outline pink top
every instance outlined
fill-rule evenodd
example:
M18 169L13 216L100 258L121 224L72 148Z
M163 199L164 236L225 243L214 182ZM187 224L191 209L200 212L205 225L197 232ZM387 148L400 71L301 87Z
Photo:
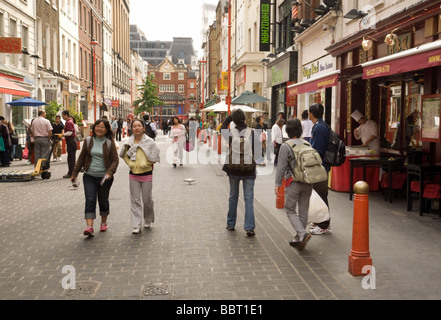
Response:
M151 182L153 177L153 175L136 175L130 174L129 177L130 180L134 180L140 182Z

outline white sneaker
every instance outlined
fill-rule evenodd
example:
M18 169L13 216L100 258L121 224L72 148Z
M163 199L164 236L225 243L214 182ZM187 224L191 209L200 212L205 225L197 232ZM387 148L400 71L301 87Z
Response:
M57 162L58 160L58 158L54 158L53 161L53 162Z
M140 228L133 228L132 230L132 234L139 234L140 232Z
M332 233L330 229L330 227L326 228L323 229L316 225L313 229L310 229L310 234L315 235L330 234Z
M58 161L62 161L62 158L60 157L59 156Z
M148 228L147 229L151 227L151 223L145 223L144 226L144 228Z

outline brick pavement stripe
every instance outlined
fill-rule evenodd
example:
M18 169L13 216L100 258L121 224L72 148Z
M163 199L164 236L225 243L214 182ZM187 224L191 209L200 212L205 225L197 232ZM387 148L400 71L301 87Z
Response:
M351 277L344 268L338 272L349 251L350 243L342 242L347 233L344 225L351 222L336 214L332 217L341 224L335 224L334 234L328 237L315 237L301 254L287 244L293 233L284 212L274 209L274 197L265 196L265 187L272 193L273 175L256 179L255 213L257 226L256 237L247 238L243 230L244 203L241 196L239 201L236 231L225 231L229 187L228 180L217 164L200 165L188 164L174 169L165 161L170 143L167 137L159 136L158 141L163 161L155 166L153 194L156 219L152 229L132 236L129 209L128 170L124 163L120 163L110 195L109 231L101 234L97 229L95 238L86 239L82 236L84 203L83 190L68 190L69 182L61 178L66 169L66 161L52 164L52 178L44 181L38 178L30 182L1 184L2 192L15 212L10 214L3 204L0 214L0 299L68 299L61 285L64 275L60 270L67 264L75 267L77 281L96 281L101 284L95 293L75 297L75 299L127 299L131 300L230 299L256 300L329 299L362 299L395 297L394 286L403 287L396 278L401 274L389 272L388 261L378 262L385 273L378 275L378 283L388 289L386 293L362 290L359 278ZM165 296L144 296L142 290L144 284L156 281L164 281L171 284L171 293ZM407 230L393 238L403 257L399 264L404 264L407 258L416 256L419 252L400 247L400 242L405 241L408 235ZM426 254L425 258L435 263L439 255ZM197 180L190 186L183 180L190 177ZM429 240L438 241L440 237L430 233ZM380 228L375 232L386 236L387 232ZM403 298L413 297L411 293L402 294ZM419 282L410 280L409 288ZM381 218L397 223L388 216ZM373 215L372 220L380 219L378 215ZM343 202L337 202L333 205L339 207ZM440 296L428 294L428 298ZM387 247L388 240L382 242ZM438 270L433 270L433 278Z

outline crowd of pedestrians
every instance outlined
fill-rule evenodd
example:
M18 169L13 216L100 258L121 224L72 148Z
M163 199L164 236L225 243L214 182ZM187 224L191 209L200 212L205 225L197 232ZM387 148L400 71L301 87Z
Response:
M312 183L306 183L295 178L294 169L298 164L293 151L293 147L309 143L315 149L323 160L327 147L330 131L323 119L324 109L323 105L315 103L302 113L302 119L291 119L285 122L284 113L279 113L274 125L269 129L262 116L257 117L254 131L246 125L244 112L239 108L234 110L217 129L228 142L228 151L222 170L228 175L229 183L228 211L226 215L226 230L235 231L240 185L242 181L245 206L244 229L247 236L255 236L254 197L254 187L257 176L256 165L273 164L276 169L275 180L275 192L277 196L281 186L285 188L285 208L288 219L294 230L294 237L288 244L302 251L312 235L331 234L330 219L307 226L310 200L313 189L328 207L328 180ZM83 233L87 236L94 236L93 224L96 217L96 207L97 201L101 219L100 224L100 233L108 230L107 220L110 213L109 195L120 158L124 160L129 169L130 210L132 225L132 233L137 234L144 228L150 228L155 220L154 202L152 196L154 164L160 162L160 151L155 141L158 129L155 122L146 115L141 119L116 120L112 115L110 122L104 117L96 121L91 128L93 134L85 139L77 160L76 157L78 129L68 111L62 111L63 125L60 116L56 116L53 125L48 121L44 111L39 111L38 118L34 119L29 128L29 139L32 143L36 159L50 159L51 137L55 134L62 136L66 139L68 171L63 177L78 185L78 174L84 172L82 179L84 188L85 200L84 216L87 223ZM172 117L171 122L165 121L160 126L165 134L170 135L173 152L173 167L183 166L183 152L189 142L189 122L182 124L178 117ZM2 166L9 165L12 142L8 123L0 115L0 145ZM55 141L52 155L55 162L61 160L61 147L59 141ZM121 135L123 131L129 134L120 147L117 141L121 141ZM322 160L322 165L328 173L331 167ZM274 149L274 164L271 160L270 149ZM216 129L214 123L211 127L213 131ZM269 148L268 143L272 143L273 148Z

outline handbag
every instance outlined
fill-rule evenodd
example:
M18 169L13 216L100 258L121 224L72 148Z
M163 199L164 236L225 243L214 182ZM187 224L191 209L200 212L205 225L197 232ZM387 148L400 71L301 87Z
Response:
M194 146L193 142L189 139L189 137L187 133L186 135L185 150L188 152L190 152L194 150Z
M0 136L0 152L2 152L6 151L3 138L4 137Z
M330 217L329 212L329 208L315 190L312 190L308 214L308 222L306 223L313 223L317 224L326 221L328 221Z

